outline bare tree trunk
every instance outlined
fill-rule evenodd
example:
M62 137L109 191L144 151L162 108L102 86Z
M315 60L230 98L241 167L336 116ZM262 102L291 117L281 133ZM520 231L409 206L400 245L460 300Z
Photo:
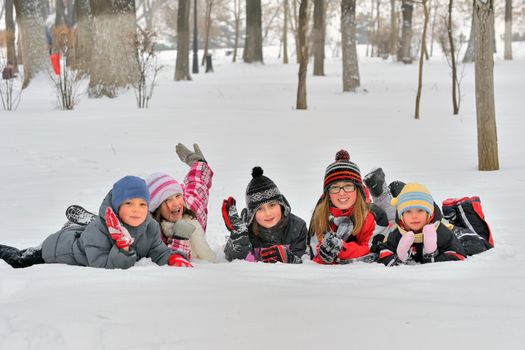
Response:
M179 0L178 5L177 30L177 52L175 76L175 81L187 80L191 80L189 59L190 45L190 10L191 4L190 0Z
M457 115L459 111L458 95L457 90L457 72L455 52L452 23L452 18L453 0L449 0L448 9L448 14L447 29L449 41L450 48L452 75L452 91L453 113L455 115Z
M424 23L421 41L420 56L419 64L418 85L418 89L416 99L415 115L415 119L420 119L420 103L422 91L423 76L423 72L424 54L426 43L426 36L428 21L428 15L427 0L422 0L423 7L424 13Z
M292 16L290 17L291 21L292 30L294 34L295 45L296 51L296 62L300 64L300 57L299 50L300 52L299 36L298 31L299 33L298 23L297 2L299 0L290 0L292 3Z
M138 64L134 42L136 34L136 23L135 4L134 0L91 0L93 17L95 32L90 72L91 76L89 87L89 97L96 97L107 96L116 98L119 88L128 86L138 79Z
M284 11L283 36L283 64L287 64L289 63L288 52L288 23L289 13L288 0L283 0L284 6Z
M41 15L41 6L42 0L29 2L22 0L15 0L14 3L16 11L19 31L21 42L21 51L24 70L24 81L22 87L26 88L38 72L46 70L50 67L48 55L48 50L44 27L44 21Z
M18 73L18 64L16 55L15 42L16 29L14 21L14 0L5 0L5 12L6 34L6 43L7 59L7 63L13 65L13 73Z
M356 39L356 0L341 0L341 28L342 40L341 40L343 59L342 58L343 72L343 92L354 91L360 86L360 81L358 61Z
M478 166L479 170L499 170L499 165L494 94L493 57L493 41L494 23L493 19L494 13L493 0L475 0L475 6L476 24L475 31L476 35L475 50L475 81L476 103L478 146Z
M435 28L437 13L438 4L434 3L432 4L434 4L433 8L430 8L433 10L432 21L431 34L430 53L431 58L433 55L433 50L435 34ZM435 1L437 0L433 0Z
M381 0L376 0L377 3L376 8L375 30L375 57L380 57L381 53L380 52L380 46L381 26L381 21L380 10Z
M206 62L206 58L208 54L209 45L209 41L211 25L211 15L214 1L212 0L206 0L205 17L205 23L204 44L204 51L203 56L201 62L201 67L202 65L203 67Z
M513 8L512 4L512 0L505 0L505 23L504 46L504 60L512 60L512 8Z
M307 109L307 103L306 80L307 76L308 56L308 48L306 38L306 34L308 25L307 21L308 21L307 11L308 5L308 0L301 0L299 9L298 28L299 43L300 51L298 52L300 59L299 69L298 76L298 83L297 98L296 109Z
M475 29L476 25L475 2L477 0L473 0L473 6L471 24L470 34L468 43L463 60L463 63L469 63L474 62L475 56Z
M75 68L86 74L90 74L90 63L92 58L93 36L93 20L89 0L75 0L75 10L77 22L76 32L75 53Z
M240 33L240 27L241 5L241 0L235 0L234 3L234 7L235 29L235 37L233 55L232 62L236 62L237 58Z
M372 44L373 37L375 36L373 30L374 32L373 21L373 15L375 2L376 1L372 0L370 1L371 7L370 11L367 21L368 19L367 28L367 36L366 55L367 57L372 56L373 47Z
M390 33L389 52L391 56L395 56L397 51L397 45L398 39L397 26L396 5L396 0L390 0L391 7L390 18Z
M412 62L411 50L412 30L412 24L413 4L411 0L402 0L402 15L403 19L402 24L402 29L401 42L400 47L398 53L398 61L401 61L406 64L411 64Z
M313 76L324 76L325 41L326 23L325 19L326 15L326 11L325 0L314 0L314 10L313 19L314 23L313 28L314 34L313 32L314 46L313 44L314 52L314 61Z
M64 3L64 0L55 0L55 27L65 26L70 27L71 23L69 22L69 18L66 14L66 7Z
M262 39L261 4L261 0L246 0L246 31L245 46L243 54L243 59L245 63L263 62Z

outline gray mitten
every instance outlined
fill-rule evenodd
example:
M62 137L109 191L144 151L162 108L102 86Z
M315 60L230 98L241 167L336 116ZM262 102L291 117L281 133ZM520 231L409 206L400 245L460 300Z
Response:
M336 258L343 246L343 242L341 238L337 237L337 234L331 232L327 232L324 237L319 249L319 255L325 263L332 263Z
M191 235L195 230L195 226L186 220L179 220L176 222L162 221L161 225L163 232L166 237L171 238L174 236L185 239L190 239Z
M353 222L350 217L346 216L342 216L344 217L332 217L331 220L337 227L336 233L336 236L344 241L346 241L352 233L354 226Z
M191 167L195 161L205 161L205 159L197 143L193 145L194 151L189 150L188 148L181 143L176 144L176 152L180 159Z

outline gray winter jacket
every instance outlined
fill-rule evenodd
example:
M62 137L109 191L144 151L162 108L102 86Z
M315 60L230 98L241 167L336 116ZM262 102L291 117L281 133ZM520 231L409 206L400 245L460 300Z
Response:
M111 190L104 200L99 210L99 216L87 226L74 226L63 229L49 236L42 244L42 255L45 263L57 263L113 269L127 269L134 265L136 261L144 257L149 257L159 265L167 264L169 257L173 252L161 241L160 226L149 214L146 221L138 227L133 227L123 224L134 239L134 243L130 247L129 251L118 249L110 236L105 221L105 210L111 204Z

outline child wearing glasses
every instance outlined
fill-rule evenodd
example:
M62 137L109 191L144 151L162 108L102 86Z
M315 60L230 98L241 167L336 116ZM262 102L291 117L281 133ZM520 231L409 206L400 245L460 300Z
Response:
M235 198L229 197L223 201L222 214L225 224L230 233L226 243L224 251L226 259L230 261L237 259L255 262L274 263L278 262L285 263L302 263L301 257L305 253L307 234L307 230L305 221L291 213L290 205L272 180L263 175L263 169L255 166L252 170L252 179L246 188L246 202L247 208L243 209L240 216L237 211Z
M434 200L426 187L417 183L408 183L402 189L398 196L392 200L392 205L396 207L397 228L390 233L386 242L381 244L382 248L379 257L379 261L387 266L392 266L406 264L464 260L465 253L458 239L436 216Z
M309 235L316 237L318 242L313 259L316 263L329 264L347 263L366 256L370 256L370 247L383 240L386 234L388 223L387 217L383 210L370 204L368 190L363 184L359 167L354 163L350 161L350 156L346 150L341 150L336 154L335 161L327 167L324 178L323 193L315 208L310 222Z

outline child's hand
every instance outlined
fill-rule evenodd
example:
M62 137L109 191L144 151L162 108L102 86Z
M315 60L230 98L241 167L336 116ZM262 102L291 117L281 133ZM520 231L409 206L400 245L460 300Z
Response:
M424 254L430 254L434 253L437 249L437 233L436 228L434 224L429 224L424 226L422 230L423 234L423 244Z
M161 225L164 235L169 238L176 236L180 238L189 239L195 230L195 226L186 220L184 219L176 222L172 222L164 220L161 223Z
M354 227L354 226L353 222L350 217L344 216L346 217L336 218L333 220L335 225L337 226L336 235L344 241L350 236Z
M233 239L240 236L248 233L248 229L246 223L239 217L238 212L236 206L236 200L232 197L223 200L222 210L222 214L224 222L227 228L231 233Z
M134 240L124 226L122 226L112 208L108 207L105 213L105 221L111 238L115 241L115 245L120 249L129 250L129 246L133 243Z
M189 150L188 148L181 143L176 144L176 152L180 159L191 167L195 161L205 161L205 159L197 143L193 145L194 151Z
M332 263L336 258L342 248L343 244L343 240L338 237L335 233L331 232L326 232L324 237L319 249L319 255L325 263Z
M398 257L401 262L405 263L410 255L410 250L414 241L415 237L413 232L411 231L407 231L409 232L404 233L398 244L396 251Z
M261 249L261 257L263 262L268 263L274 263L278 262L287 263L288 251L286 247L282 245L274 245L272 246L267 248Z
M169 266L186 267L193 267L193 265L186 259L182 256L178 254L173 254L169 257L168 264Z

